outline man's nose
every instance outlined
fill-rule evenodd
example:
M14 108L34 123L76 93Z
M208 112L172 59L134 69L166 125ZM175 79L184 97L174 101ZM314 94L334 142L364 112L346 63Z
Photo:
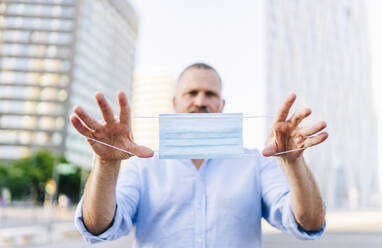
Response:
M199 107L202 106L206 106L207 102L207 99L205 95L203 94L199 94L195 97L194 101L194 105Z

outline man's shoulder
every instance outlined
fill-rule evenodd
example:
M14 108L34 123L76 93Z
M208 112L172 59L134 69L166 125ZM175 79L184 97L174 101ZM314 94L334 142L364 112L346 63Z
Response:
M262 168L272 166L270 167L277 165L279 162L273 156L269 157L265 157L258 149L252 149L244 148L244 157L249 158L256 160L256 163Z
M135 156L134 156L130 158L124 162L124 166L133 166L146 167L148 166L157 164L161 162L159 158L158 153L157 151L154 151L154 155L152 157L146 158L142 158Z
M264 158L262 154L258 149L254 148L244 148L244 150L242 158L244 159L248 159L253 161L254 159L257 162L262 162L260 161Z
M257 157L261 155L260 151L258 149L254 148L243 148L244 152L244 154L248 156L248 155L252 157Z
M146 170L151 171L155 170L156 171L171 166L171 165L180 163L183 160L175 159L161 159L160 160L158 151L154 151L154 155L152 157L148 158L142 158L135 156L132 157L125 161L123 164L124 169L138 170L142 172Z
M135 156L127 160L127 164L136 164L142 166L148 166L166 163L167 161L178 162L185 160L183 159L160 159L159 157L159 153L158 151L154 151L154 155L152 157L148 158L142 158ZM263 158L263 156L259 150L255 148L243 148L243 154L241 158L245 159L246 158L250 159L259 158Z
M154 151L154 155L149 158L142 158L135 156L130 158L123 163L125 165L122 167L126 168L142 170L152 169L156 170L165 167L175 164L180 164L184 163L184 159L160 159L158 151ZM269 158L264 157L258 149L252 148L244 148L243 155L236 159L242 160L242 159L246 160L250 160L256 163L266 163ZM223 158L222 162L225 161Z

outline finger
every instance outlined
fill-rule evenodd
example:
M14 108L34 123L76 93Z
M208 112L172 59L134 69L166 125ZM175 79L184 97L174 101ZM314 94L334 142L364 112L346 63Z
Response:
M276 152L280 152L284 151L285 144L284 143L282 139L282 136L286 134L288 134L289 127L288 123L284 122L279 122L281 123L276 123L274 126L274 141L276 148Z
M306 140L305 139L304 146L305 148L313 146L321 143L327 139L328 138L328 134L327 132L323 132L313 137L311 137Z
M99 92L98 91L95 95L96 100L99 107L102 113L102 115L106 123L111 123L115 122L114 114L112 108L111 108L103 94Z
M129 151L130 151L134 154L139 157L146 158L152 157L154 154L153 150L147 147L135 144L136 143L131 143L129 147Z
M296 111L292 117L291 120L291 124L295 127L297 127L301 122L304 119L310 115L312 111L308 108L304 109L301 109Z
M283 133L287 133L288 129L288 124L284 122L280 122L282 123L275 123L273 126L273 130L271 136L273 136L272 143L268 145L263 149L262 154L265 156L271 156L276 153L281 151L278 150L283 147L281 137Z
M124 92L120 91L119 91L117 95L120 108L120 122L125 124L130 125L130 109L127 98Z
M86 113L83 108L79 106L75 106L73 110L76 115L80 118L83 123L85 123L86 126L93 130L96 130L102 127L102 125L95 119Z
M277 152L277 146L274 141L273 143L272 141L272 143L264 148L262 152L263 156L267 157L271 156Z
M310 136L315 134L323 130L327 126L325 122L321 121L323 122L319 122L314 125L302 128L299 131L302 136Z
M294 102L296 98L296 95L293 93L289 95L285 101L281 106L279 109L274 122L277 123L277 122L281 122L285 121L289 113L290 109Z
M74 128L81 134L87 137L90 137L92 135L92 131L83 124L79 118L80 117L75 116L71 116L70 120Z
M275 123L273 127L274 135L276 136L280 134L281 133L287 133L289 131L289 127L288 123L284 122L280 122L282 123Z

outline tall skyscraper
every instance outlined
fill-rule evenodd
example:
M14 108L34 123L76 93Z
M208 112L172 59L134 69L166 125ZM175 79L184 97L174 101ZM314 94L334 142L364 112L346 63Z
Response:
M116 95L117 90L124 90L131 99L132 80L138 19L134 11L127 1L109 0L96 1L90 0L3 0L0 4L0 160L11 160L27 154L33 149L45 147L66 155L69 161L89 168L92 154L86 140L77 133L68 121L74 105L81 105L92 115L101 118L98 108L93 96L96 91L103 92L115 108L117 106Z
M373 206L373 198L378 192L378 185L376 137L376 114L374 109L370 75L370 59L368 43L368 35L364 2L360 0L339 1L269 0L267 4L267 113L274 113L275 109L290 92L295 92L299 98L298 107L307 106L311 107L313 112L312 120L305 124L311 124L315 121L324 120L328 125L329 139L323 144L318 147L314 147L306 151L306 157L313 172L318 181L323 194L329 208L365 208Z
M149 69L144 69L136 71L134 78L132 110L134 116L157 116L162 113L173 113L172 98L174 92L175 80L171 73L165 69L157 68L151 68ZM141 145L147 146L153 149L158 149L159 139L159 126L158 119L134 118L132 123L133 125L133 133L135 142Z

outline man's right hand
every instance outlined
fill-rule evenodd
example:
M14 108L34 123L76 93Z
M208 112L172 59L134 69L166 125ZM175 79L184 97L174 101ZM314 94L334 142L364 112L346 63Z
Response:
M85 136L128 151L140 157L153 157L153 151L146 147L135 144L132 137L130 111L126 95L121 91L117 93L120 110L119 120L116 120L112 109L102 93L96 93L95 97L102 114L105 123L101 123L87 113L84 109L79 106L74 107L74 111L75 115L71 117L71 123L78 132ZM114 161L126 159L132 156L132 155L109 147L94 141L87 139L93 150L100 160L107 161Z

